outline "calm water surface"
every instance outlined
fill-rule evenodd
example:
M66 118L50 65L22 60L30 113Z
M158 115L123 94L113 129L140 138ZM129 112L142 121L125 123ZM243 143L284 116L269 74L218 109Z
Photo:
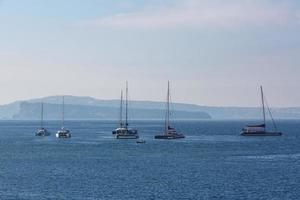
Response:
M136 144L134 140L115 140L111 134L111 130L116 127L114 122L106 121L68 121L66 126L72 131L72 139L55 139L54 134L59 127L59 122L47 122L46 126L52 132L52 136L43 138L35 137L34 134L39 122L15 122L1 121L0 126L0 199L27 199L31 200L54 199L119 199L136 199L141 200L164 199L168 200L181 199L273 199L300 199L300 121L279 121L279 126L285 135L281 137L245 137L239 136L239 131L246 123L242 121L191 121L178 121L174 123L177 129L186 134L187 138L183 140L171 141L157 141L153 139L154 134L161 131L163 122L154 121L140 121L132 123L139 129L141 136L148 142L144 144Z

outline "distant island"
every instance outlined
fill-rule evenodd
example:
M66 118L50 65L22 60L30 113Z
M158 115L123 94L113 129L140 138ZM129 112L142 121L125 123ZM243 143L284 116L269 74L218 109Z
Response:
M172 103L172 119L193 120L212 120L255 119L261 119L261 108L249 107L216 107L202 106L190 104L178 103ZM117 120L119 117L119 100L101 100L90 97L67 96L65 97L66 109L66 118L70 120ZM34 99L23 101L18 101L5 105L0 106L0 119L5 120L38 120L40 117L40 103L42 99L44 101L45 119L48 120L57 120L61 118L61 96L51 96L40 99ZM165 102L143 101L129 101L130 110L129 117L132 119L144 119L163 120L165 115ZM276 119L300 119L300 107L295 107L291 108L272 108L272 111Z
M90 97L65 96L65 115L66 119L71 120L115 120L119 119L120 101L118 100L100 100ZM9 104L0 106L0 119L7 120L36 120L40 119L41 101L44 101L44 112L45 120L56 120L61 119L61 96L51 96L40 99L33 99L25 101L19 101ZM132 119L163 120L165 116L165 103L161 102L135 101L130 101L129 104L130 109L129 112L129 118ZM211 116L205 112L191 109L186 109L179 104L174 104L174 108L172 114L172 119L188 119L192 120L211 119Z

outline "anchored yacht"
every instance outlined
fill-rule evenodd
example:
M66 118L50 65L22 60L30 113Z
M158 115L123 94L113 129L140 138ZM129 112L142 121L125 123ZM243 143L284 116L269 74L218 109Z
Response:
M113 135L117 135L115 134L123 132L125 131L123 119L123 90L121 90L120 105L120 110L119 114L120 112L119 119L119 127L113 130L112 133Z
M164 132L161 134L155 135L154 139L181 139L186 137L182 134L177 132L176 129L171 127L170 122L170 84L168 81L167 97L167 101L166 105L167 109L166 110L165 127Z
M64 127L64 117L65 113L64 108L64 97L63 95L62 106L62 125L60 130L56 133L56 137L59 138L71 138L71 134L69 130Z
M126 81L126 92L125 109L125 122L123 122L123 92L121 92L121 96L120 111L120 120L119 127L116 129L111 132L116 135L116 139L137 139L139 138L138 131L135 129L131 129L127 126L129 126L128 121L128 84Z
M262 124L254 125L248 125L242 129L241 133L239 133L243 136L281 136L282 134L281 132L277 130L277 126L275 121L272 115L270 107L269 107L267 103L266 105L263 89L262 85L260 88L261 94L262 106L263 122ZM274 131L267 131L266 118L266 107L268 111L272 121L274 129Z
M49 136L52 134L45 128L44 127L44 122L43 124L44 118L44 105L42 100L41 105L41 122L40 129L39 127L35 134L37 136Z

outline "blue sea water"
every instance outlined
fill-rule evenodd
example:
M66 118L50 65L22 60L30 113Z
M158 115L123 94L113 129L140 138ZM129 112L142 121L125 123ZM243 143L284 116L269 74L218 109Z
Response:
M47 128L53 133L51 137L35 137L34 133L40 122L29 121L0 121L0 199L26 199L31 200L54 199L110 199L114 200L125 199L150 200L159 199L171 200L180 199L250 199L272 199L277 200L292 199L300 199L300 121L280 121L278 125L285 134L281 137L245 137L239 136L240 129L247 123L242 121L176 121L173 126L186 135L186 140L160 141L153 139L154 134L162 130L163 123L158 121L136 121L132 124L139 129L141 136L148 142L144 144L136 144L134 140L115 140L110 132L117 125L112 121L69 121L65 124L72 132L72 139L56 139L54 134L59 127L59 122L51 121L46 123Z

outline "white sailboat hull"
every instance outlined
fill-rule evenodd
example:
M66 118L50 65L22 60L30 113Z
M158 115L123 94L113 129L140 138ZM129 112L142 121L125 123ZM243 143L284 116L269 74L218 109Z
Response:
M56 137L59 138L71 138L71 134L69 130L61 129L63 130L59 130L56 134Z

